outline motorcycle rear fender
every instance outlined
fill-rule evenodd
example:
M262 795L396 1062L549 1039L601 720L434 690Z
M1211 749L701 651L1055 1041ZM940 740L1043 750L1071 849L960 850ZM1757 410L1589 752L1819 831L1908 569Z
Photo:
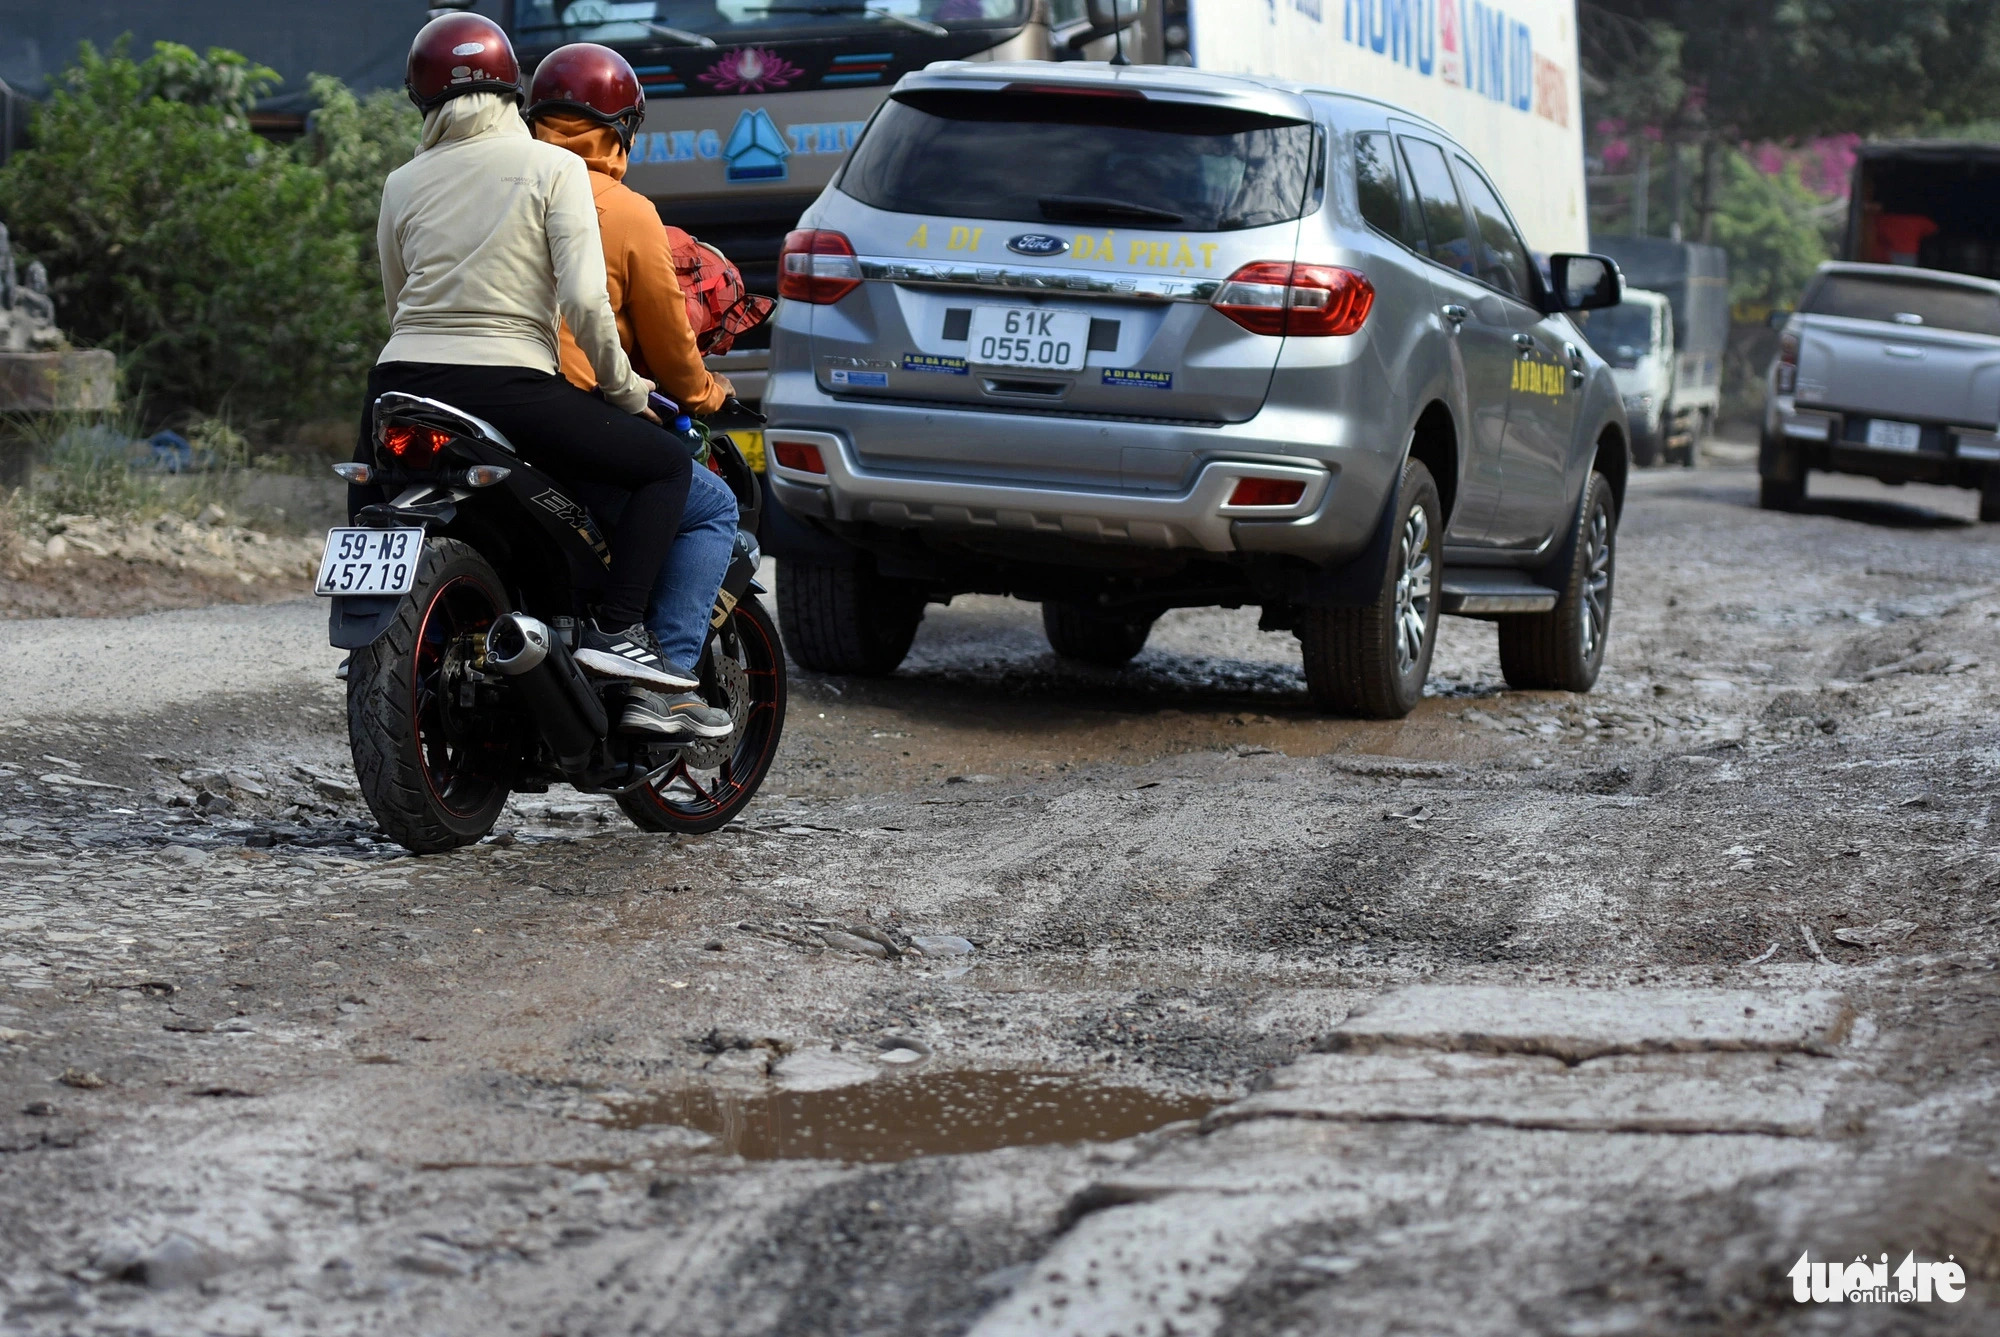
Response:
M403 597L384 595L371 596L355 595L332 598L330 618L330 644L336 648L352 651L366 648L385 634L395 617Z

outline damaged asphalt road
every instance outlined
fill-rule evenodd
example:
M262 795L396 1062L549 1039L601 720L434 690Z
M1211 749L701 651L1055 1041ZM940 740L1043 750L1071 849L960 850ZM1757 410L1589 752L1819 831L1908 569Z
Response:
M1490 627L1447 619L1429 700L1401 725L1324 721L1308 711L1290 638L1255 632L1255 612L1173 614L1125 674L1066 667L1046 654L1034 608L975 598L931 614L908 666L888 682L797 678L786 750L747 822L700 841L639 835L607 803L562 792L519 798L492 843L420 860L376 841L353 794L320 607L306 603L0 629L0 1313L20 1333L1091 1334L1991 1332L2000 1303L2000 845L1989 828L2000 747L2000 551L1959 494L1831 479L1807 516L1760 514L1748 470L1643 473L1627 512L1610 667L1589 698L1503 691ZM1957 1304L1798 1305L1785 1273L1805 1250L1816 1260L1954 1258L1968 1278Z

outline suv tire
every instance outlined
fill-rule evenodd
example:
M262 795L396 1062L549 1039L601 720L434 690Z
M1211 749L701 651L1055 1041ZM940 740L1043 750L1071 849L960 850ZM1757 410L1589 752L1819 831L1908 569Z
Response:
M1421 699L1435 643L1440 609L1442 520L1439 493L1425 464L1413 459L1404 464L1392 517L1393 531L1381 589L1375 602L1365 607L1310 608L1302 610L1296 634L1302 646L1306 685L1315 705L1320 709L1361 718L1392 719L1406 717Z
M1044 601L1041 606L1043 625L1051 648L1061 657L1104 667L1116 668L1125 665L1144 648L1154 621L1151 616L1121 617L1090 605L1058 601Z
M893 672L907 655L927 603L919 586L881 577L865 557L856 566L787 558L780 561L777 598L785 648L802 668L821 673L879 676Z
M1794 475L1789 478L1776 477L1760 468L1759 489L1759 503L1761 510L1795 512L1802 509L1807 494L1806 471L1794 450L1781 446L1774 449L1767 445L1760 452L1760 460L1771 460L1776 470Z
M2000 470L1988 472L1982 484L1979 501L1978 517L1981 523L1991 523L2000 522Z
M1591 473L1569 550L1570 558L1563 591L1554 609L1547 613L1503 616L1498 619L1500 663L1507 684L1517 690L1590 691L1599 675L1609 635L1614 588L1617 512L1612 488L1603 473Z

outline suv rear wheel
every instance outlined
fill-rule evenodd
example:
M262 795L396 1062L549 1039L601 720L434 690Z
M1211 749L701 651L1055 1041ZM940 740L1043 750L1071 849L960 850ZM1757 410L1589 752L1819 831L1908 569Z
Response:
M920 588L910 583L882 578L867 558L852 566L807 560L781 559L777 598L785 648L799 665L815 672L879 676L895 671L907 654L927 603Z
M1760 453L1760 459L1773 460L1773 472L1790 476L1774 476L1760 468L1759 489L1760 509L1785 512L1799 511L1802 507L1807 494L1806 471L1794 450L1781 446L1774 449L1767 445Z
M1155 619L1148 616L1122 616L1085 604L1044 600L1041 607L1045 633L1052 649L1061 657L1106 667L1119 667L1128 662L1143 649Z
M2000 522L2000 470L1988 472L1983 482L1980 495L1978 516L1981 523L1991 523Z
M1410 459L1404 466L1393 515L1395 527L1381 591L1369 607L1303 609L1296 633L1302 645L1305 675L1310 696L1320 709L1364 718L1391 719L1407 716L1422 697L1438 628L1442 525L1440 499L1433 477L1422 462Z

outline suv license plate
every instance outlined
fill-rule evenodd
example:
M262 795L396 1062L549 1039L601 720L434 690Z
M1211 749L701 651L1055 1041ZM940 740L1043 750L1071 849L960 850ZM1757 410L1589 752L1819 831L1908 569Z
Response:
M413 587L423 547L423 528L339 528L329 531L314 591L322 596L407 594Z
M1888 420L1872 419L1867 425L1865 442L1871 447L1900 452L1914 452L1920 450L1922 430L1918 424Z
M971 362L984 365L1055 371L1078 371L1084 366L1091 317L1081 313L1023 307L975 306L970 323Z

